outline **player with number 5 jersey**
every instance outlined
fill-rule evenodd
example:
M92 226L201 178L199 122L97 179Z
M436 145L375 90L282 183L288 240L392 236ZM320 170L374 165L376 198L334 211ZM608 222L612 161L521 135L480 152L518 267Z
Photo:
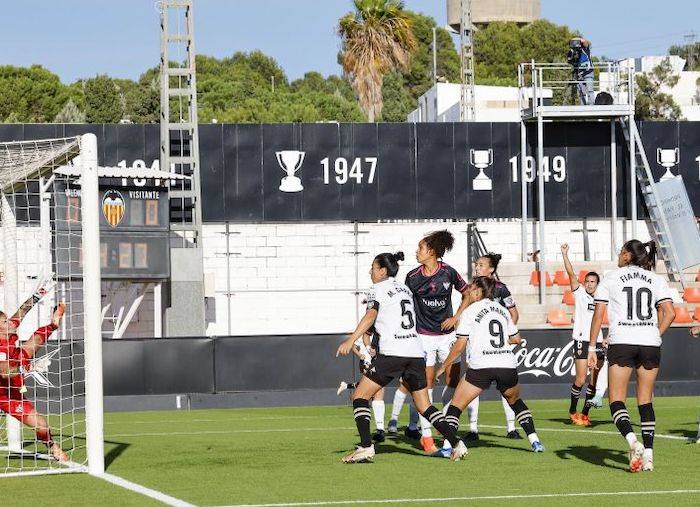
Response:
M653 471L653 446L655 426L655 415L652 402L655 383L660 366L662 335L674 321L675 315L668 283L653 271L656 260L656 250L654 242L643 243L637 240L630 240L623 245L618 257L618 269L606 274L596 290L595 297L596 304L589 335L588 365L591 369L597 367L596 344L603 318L604 306L608 306L609 324L608 375L610 408L614 423L629 445L629 467L631 472ZM636 391L643 443L639 443L630 423L630 417L625 405L629 381L634 368L636 372Z
M365 371L353 394L354 417L361 440L360 445L342 460L347 464L374 460L375 453L370 434L370 415L369 400L381 389L399 376L412 395L416 408L453 446L452 459L460 459L466 452L466 447L456 436L456 430L446 422L442 413L431 404L428 396L424 352L416 330L416 319L411 291L395 279L399 267L398 262L404 259L403 252L393 253L382 253L374 258L370 271L370 276L373 283L367 297L367 310L357 327L339 347L335 356L349 354L356 340L365 335L373 325L378 336L377 353L369 369Z

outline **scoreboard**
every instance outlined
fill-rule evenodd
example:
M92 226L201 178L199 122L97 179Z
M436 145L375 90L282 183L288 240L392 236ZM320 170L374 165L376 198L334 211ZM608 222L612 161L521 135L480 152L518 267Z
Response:
M164 279L170 277L169 240L169 201L167 188L159 186L137 186L120 184L121 179L102 179L100 183L99 199L100 207L100 250L102 279ZM56 201L53 209L54 237L53 258L56 272L60 278L81 276L82 264L80 244L81 238L81 203L79 186L61 182L57 183L54 197Z

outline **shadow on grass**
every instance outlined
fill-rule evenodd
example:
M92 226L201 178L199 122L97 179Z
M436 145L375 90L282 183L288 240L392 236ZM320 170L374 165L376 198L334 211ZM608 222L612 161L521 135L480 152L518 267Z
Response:
M113 462L126 451L130 444L105 440L105 444L111 445L113 446L105 456L105 469L108 469Z
M602 467L623 470L627 470L628 466L628 461L627 452L619 450L605 449L590 445L588 446L573 446L555 451L555 453L560 459L565 460L576 458L594 465Z

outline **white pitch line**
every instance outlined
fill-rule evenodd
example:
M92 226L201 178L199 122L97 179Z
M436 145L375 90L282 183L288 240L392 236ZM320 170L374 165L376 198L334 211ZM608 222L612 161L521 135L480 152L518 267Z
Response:
M552 428L540 427L536 427L537 432L543 431L556 432L569 432L583 434L594 433L594 434L617 435L621 434L617 431L611 431L597 430L583 429L579 430L563 428ZM654 437L657 438L667 439L688 441L689 439L685 437L673 435L668 435L655 433ZM480 425L480 427L496 429L506 429L506 426L498 425Z
M646 495L689 494L699 494L700 490L692 490L676 490L605 492L595 492L548 494L516 495L484 496L471 496L436 498L408 498L398 499L356 500L324 501L287 503L249 504L237 504L225 507L296 507L330 505L382 504L430 502L469 501L492 500L513 500L549 498L580 497L621 496Z
M157 491L108 473L105 473L95 476L123 488L130 490L158 501L167 505L174 507L194 507L194 505L161 492Z
M167 432L154 432L111 434L105 435L105 438L155 436L185 436L208 435L242 434L249 433L270 433L303 432L328 431L338 431L355 430L356 428L352 426L346 427L306 428L285 428L263 429L223 430L195 431ZM537 432L567 432L581 434L579 435L589 434L620 435L617 431L590 430L586 429L576 430L577 429L537 427ZM689 439L681 436L660 434L656 433L655 438L687 441ZM479 425L480 427L494 429L506 429L506 426L498 425Z

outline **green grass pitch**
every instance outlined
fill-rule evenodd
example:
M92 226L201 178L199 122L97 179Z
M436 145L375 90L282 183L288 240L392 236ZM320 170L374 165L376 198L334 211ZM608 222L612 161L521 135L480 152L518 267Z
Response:
M406 504L409 500L422 499L409 505L457 505L467 503L527 505L559 505L583 502L598 505L700 505L700 446L689 441L696 433L700 398L676 397L656 399L657 437L655 444L655 472L631 474L626 471L626 445L611 422L608 407L591 411L593 428L577 428L567 423L567 400L529 401L541 439L547 448L544 454L531 453L527 440L506 440L503 414L500 402L482 402L480 414L481 441L471 446L467 460L456 463L423 455L416 443L396 437L378 445L374 464L344 465L340 460L358 441L350 407L273 408L123 413L105 414L105 435L108 472L196 505L226 505L307 502L358 502L362 500L395 500L394 505ZM85 474L0 479L4 493L1 505L111 505L128 506L154 505L158 502ZM638 495L527 498L527 495L553 495L594 492L642 492ZM471 497L500 497L511 495L522 498L475 500ZM634 423L638 418L633 402L628 403ZM697 490L693 492L663 493L677 490ZM438 503L435 499L460 498ZM406 408L399 425L405 424Z

